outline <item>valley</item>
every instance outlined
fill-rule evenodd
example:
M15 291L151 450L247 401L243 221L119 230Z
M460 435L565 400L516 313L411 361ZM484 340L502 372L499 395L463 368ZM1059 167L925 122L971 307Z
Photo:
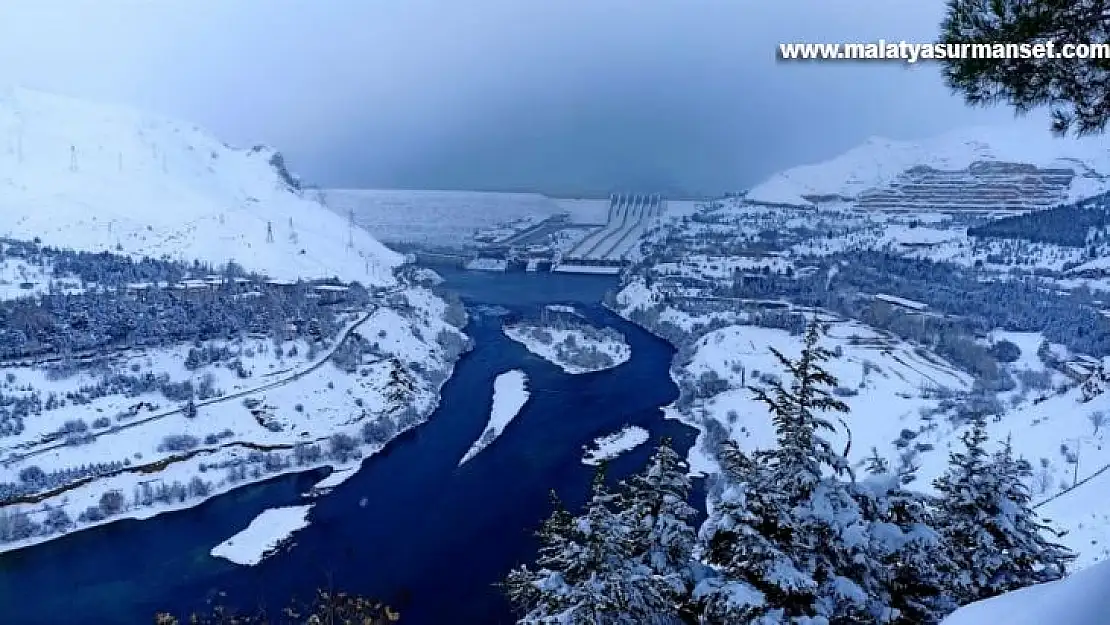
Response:
M412 622L434 623L456 617L471 622L510 619L507 604L492 583L536 546L532 528L550 512L550 489L558 490L571 505L579 506L594 468L583 463L584 449L598 438L631 427L649 434L641 444L609 461L613 475L625 475L639 465L663 436L673 438L678 449L691 447L696 431L664 416L660 408L678 395L666 372L673 350L667 343L604 309L598 302L613 283L609 278L552 274L464 272L443 269L444 283L461 296L470 314L465 331L473 346L459 361L441 391L438 406L424 423L398 435L379 452L354 461L352 470L331 474L310 468L267 476L185 509L145 520L113 522L0 556L0 601L21 624L51 623L67 612L81 610L93 622L136 620L158 609L185 612L216 598L232 606L275 603L313 590L328 579L342 579L376 596L385 597ZM533 354L503 333L506 320L538 323L547 305L572 306L583 323L621 333L633 356L621 365L595 373L573 374ZM506 412L519 409L490 443L459 464L488 428L501 394ZM272 535L251 523L269 518L274 533L297 527L302 507L311 505L304 528L296 529L266 557L258 558ZM62 599L36 594L47 589L34 581L46 577L71 579L77 589ZM527 378L527 398L513 397L511 383L501 392L497 379L518 372ZM466 563L467 575L441 576L444 557Z
M1109 159L1084 143L1064 144L1027 159L1024 145L980 129L911 145L875 139L837 159L784 172L747 191L696 204L638 192L601 199L556 200L535 194L304 189L270 148L233 149L188 124L17 89L0 96L0 119L16 146L0 157L9 174L0 184L0 600L37 599L10 610L19 623L50 623L77 608L92 622L134 621L161 609L191 610L218 596L235 605L310 593L333 575L400 608L408 622L508 619L508 605L492 585L538 548L532 531L549 512L551 489L573 507L582 505L594 467L605 464L613 482L636 470L666 436L689 461L698 519L711 512L723 470L720 449L729 440L748 452L776 446L774 425L754 394L788 375L778 353L795 358L807 326L819 324L836 397L850 408L830 438L858 473L877 460L913 470L916 488L929 493L973 421L985 419L992 450L1005 440L1031 468L1028 484L1036 509L1061 529L1080 570L1110 556L1110 507L1100 495L1110 475L1110 274ZM34 581L59 578L81 589L64 599L49 598ZM437 568L448 559L468 562L466 573L444 581ZM450 615L428 598L451 598Z

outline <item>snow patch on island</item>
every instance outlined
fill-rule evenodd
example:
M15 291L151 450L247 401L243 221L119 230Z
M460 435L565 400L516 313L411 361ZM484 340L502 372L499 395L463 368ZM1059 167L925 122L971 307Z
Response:
M556 321L555 323L542 325L523 323L504 326L504 332L509 338L521 344L530 352L559 367L568 374L580 374L610 369L626 362L631 356L631 349L620 333L610 328L598 328L584 324Z
M647 442L649 438L649 432L641 427L629 425L614 433L598 437L593 442L591 447L587 448L582 460L585 465L598 466L601 462L613 459Z
M520 411L530 396L527 386L527 376L519 369L500 374L494 381L493 398L493 403L487 428L459 462L460 466L475 456L491 444L504 430L507 425Z
M356 475L358 471L358 467L345 467L343 468L336 468L326 477L314 485L311 490L303 495L306 498L315 498L329 493L341 484Z
M213 557L219 557L244 566L254 566L272 553L295 532L309 525L307 517L313 505L302 505L270 509L263 511L243 530L212 549L210 553Z

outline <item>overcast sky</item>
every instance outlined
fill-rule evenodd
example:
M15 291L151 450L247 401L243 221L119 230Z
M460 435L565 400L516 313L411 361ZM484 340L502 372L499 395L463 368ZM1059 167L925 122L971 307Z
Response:
M130 104L201 124L232 144L268 143L284 152L293 170L323 186L437 188L531 188L549 191L617 189L714 192L744 188L783 168L830 157L874 135L916 139L968 124L1003 122L1013 118L1009 110L970 110L944 88L934 64L907 68L897 63L785 63L776 60L777 43L787 41L932 40L943 12L943 0L232 0L7 0L0 3L0 82Z

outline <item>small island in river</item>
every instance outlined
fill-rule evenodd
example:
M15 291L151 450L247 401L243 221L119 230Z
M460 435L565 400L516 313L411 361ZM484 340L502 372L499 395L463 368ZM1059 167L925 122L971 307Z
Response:
M545 323L520 322L504 326L504 332L509 338L521 344L530 352L554 364L570 374L580 374L610 369L628 361L631 356L631 348L619 332L611 328L600 328L574 320L569 320L562 317L556 317Z

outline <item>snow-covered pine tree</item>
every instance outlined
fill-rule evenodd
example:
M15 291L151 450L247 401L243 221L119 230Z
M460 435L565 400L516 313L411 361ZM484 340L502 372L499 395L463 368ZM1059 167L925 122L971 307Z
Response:
M998 487L997 496L1001 499L996 527L1002 537L997 541L1004 549L1006 557L991 582L991 592L997 594L1031 585L1060 579L1066 575L1066 567L1076 556L1067 548L1053 542L1060 534L1043 522L1032 508L1028 482L1032 477L1032 467L1025 459L1014 458L1010 437L993 456L990 469Z
M565 594L568 565L565 561L565 555L569 550L569 543L575 519L562 503L553 490L551 494L553 510L551 515L543 524L537 534L541 544L537 558L537 570L531 570L523 565L510 572L503 585L508 600L525 615L525 619L532 618L534 622L542 622L541 618L548 616L553 618L567 609Z
M582 514L577 517L570 516L559 505L540 533L542 545L535 572L524 567L512 571L504 583L509 599L524 614L519 623L526 625L635 625L643 623L667 623L671 621L656 619L657 606L665 603L665 599L657 594L650 570L631 558L631 541L619 515L613 509L615 496L605 485L603 464L595 474L590 497Z
M950 591L951 580L956 570L943 536L936 530L937 520L932 498L906 488L915 478L916 468L904 462L896 469L891 469L889 462L873 450L868 469L869 476L856 484L856 497L868 522L872 557L882 565L871 571L875 585L865 588L869 593L880 595L896 613L892 622L908 625L936 623L957 607L956 599Z
M670 438L664 438L643 471L625 481L619 494L618 503L624 524L628 531L633 559L647 567L651 574L650 582L655 588L648 596L661 598L662 602L657 606L650 607L655 616L653 622L679 622L683 616L690 614L688 602L695 574L695 565L692 555L697 533L691 524L697 513L688 503L691 487L687 462L672 448Z
M897 579L888 565L899 560L908 530L895 522L883 488L876 494L855 484L847 459L848 448L839 453L824 435L836 430L827 413L848 413L848 407L830 394L838 381L821 366L833 353L819 346L820 328L814 323L807 331L801 356L795 362L772 350L791 377L789 384L775 383L768 389L753 389L756 397L770 408L779 447L745 456L730 442L721 451L725 487L714 502L714 512L701 531L703 558L720 572L720 578L703 580L694 593L709 623L892 623L902 618L893 596Z
M1036 583L1059 579L1065 575L1065 567L1075 557L1065 548L1050 541L1054 532L1041 521L1031 506L1031 498L1026 482L1031 476L1032 468L1026 461L1014 458L1009 440L990 458L983 446L987 438L985 421L977 417L970 431L962 436L964 451L951 454L951 468L935 483L939 492L940 528L951 545L953 558L961 570L958 589L960 604L987 598Z
M816 581L798 568L781 546L789 543L793 523L768 479L767 467L738 448L734 441L726 440L717 453L722 467L720 492L714 495L710 515L699 532L699 556L717 573L700 581L695 588L693 598L703 622L712 624L745 623L772 625L788 622L785 606L800 603L811 605Z
M763 454L772 470L785 481L782 486L786 488L796 488L801 495L808 494L829 468L837 475L849 470L846 454L838 452L822 434L835 432L835 426L822 412L849 413L847 405L832 395L831 391L839 382L820 365L834 356L831 351L820 346L820 326L813 322L807 330L801 356L794 362L772 347L770 351L791 376L789 389L781 381L774 381L769 388L751 387L755 399L768 407L776 433L778 448Z
M874 559L869 540L869 524L860 507L853 484L841 478L854 479L847 459L848 447L839 452L825 436L837 431L829 415L849 413L848 405L831 395L838 382L821 364L833 358L833 352L820 345L821 326L811 322L806 332L800 357L793 361L774 349L770 350L791 376L789 387L776 381L768 389L752 388L756 398L768 407L775 425L778 448L756 453L756 460L766 466L765 482L758 497L748 503L771 503L761 515L764 533L768 524L779 526L780 548L814 584L809 591L782 605L788 618L826 618L832 623L888 623L895 615L888 603L880 563ZM850 439L845 421L837 417Z
M876 447L872 447L871 454L866 460L865 470L871 475L885 475L891 471L890 464L888 460L880 455Z
M1000 565L1003 557L987 524L996 513L994 491L996 486L992 478L988 454L985 448L987 437L985 421L980 415L973 418L971 429L960 435L962 449L950 453L948 470L933 483L940 496L937 502L939 516L938 527L952 551L952 556L960 573L950 582L950 588L961 605L989 596L986 592L995 571Z
M1103 358L1101 362L1080 386L1081 401L1085 402L1089 402L1106 392L1110 387L1110 358Z

